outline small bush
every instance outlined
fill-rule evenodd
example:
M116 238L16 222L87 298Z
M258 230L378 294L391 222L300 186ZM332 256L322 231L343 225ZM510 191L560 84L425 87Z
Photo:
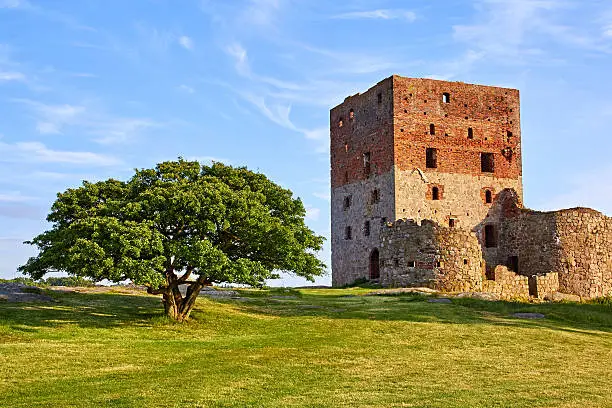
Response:
M612 296L607 296L605 297L601 297L590 300L588 303L604 305L604 306L608 306L612 307Z

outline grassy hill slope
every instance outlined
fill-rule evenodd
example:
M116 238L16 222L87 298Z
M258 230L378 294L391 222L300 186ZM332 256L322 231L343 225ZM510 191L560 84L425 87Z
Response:
M159 298L136 292L114 291L83 293L54 293L55 303L26 304L0 303L0 407L25 407L373 407L612 407L612 306L591 304L530 304L454 299L452 304L429 303L424 296L363 296L365 289L305 290L242 291L243 299L212 300L200 298L189 324L175 324L162 318ZM511 317L512 312L544 312L546 319L524 320Z

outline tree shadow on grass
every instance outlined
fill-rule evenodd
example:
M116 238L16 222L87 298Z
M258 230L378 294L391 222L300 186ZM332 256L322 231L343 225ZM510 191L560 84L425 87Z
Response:
M536 304L500 301L494 302L467 298L455 299L449 304L427 302L431 297L411 294L388 296L374 296L348 295L343 291L318 293L305 291L291 294L296 296L278 296L277 290L256 294L244 292L248 297L239 299L210 299L206 301L222 304L246 314L280 317L321 317L333 319L351 319L381 321L405 321L421 323L464 324L472 325L481 324L515 327L538 327L596 335L612 333L612 309L611 305L567 303L544 303ZM161 299L154 296L119 293L65 293L49 292L57 301L49 303L0 303L0 326L8 326L11 330L27 333L36 332L38 327L53 327L72 324L87 328L110 328L130 326L150 326L156 323L156 319L165 324ZM206 324L209 313L205 302L198 302L192 315L195 321ZM527 320L511 317L516 312L542 313L547 317L540 320Z
M612 333L612 309L611 305L579 303L533 303L502 301L489 301L470 298L452 298L451 303L431 303L427 301L432 297L413 294L406 294L390 296L344 296L340 291L337 295L305 293L297 300L280 301L272 299L259 299L255 302L246 302L237 306L242 310L249 313L288 317L307 316L316 316L334 319L361 319L385 321L406 321L428 323L461 324L483 324L519 327L538 327L591 334ZM511 316L518 312L527 313L540 313L546 316L542 319L524 319Z
M21 303L4 302L0 303L0 326L5 325L16 331L27 332L37 332L36 327L52 327L71 324L89 328L110 328L128 325L136 326L151 325L151 318L163 315L160 298L151 296L116 293L62 293L47 291L55 300L54 302L43 302Z

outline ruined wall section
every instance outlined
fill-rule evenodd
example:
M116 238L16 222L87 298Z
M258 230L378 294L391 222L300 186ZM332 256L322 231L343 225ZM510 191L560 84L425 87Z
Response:
M480 291L482 287L483 275L480 246L475 235L469 231L458 229L442 227L431 221L423 221L421 225L412 220L398 221L382 231L380 256L381 264L381 284L388 286L423 286L445 291Z
M335 287L351 283L357 279L369 277L369 256L379 243L378 236L381 225L388 220L393 222L394 212L394 189L392 171L393 154L392 105L393 95L392 82L390 78L382 81L364 93L349 97L340 105L330 111L331 191L331 215L332 283ZM350 227L350 238L345 234ZM369 155L367 164L365 154ZM365 231L368 222L369 231Z
M530 295L529 292L529 284L528 277L519 275L510 270L504 266L499 265L494 269L493 280L485 280L483 283L483 292L492 293L496 295L501 299L505 300L524 299L528 299Z
M518 258L518 273L529 277L542 276L551 273L558 273L558 292L573 294L586 298L591 298L612 295L612 219L594 210L585 208L574 208L550 212L540 212L523 209L505 209L500 228L498 255L496 265L510 265L512 256Z
M575 294L585 298L593 298L605 296L612 296L612 219L595 210L584 208L575 208L555 212L557 235L561 250L555 270L559 272L559 291L563 293Z
M449 219L454 218L460 227L471 229L478 225L488 214L491 204L486 202L485 192L489 190L494 198L497 193L506 188L513 188L522 199L520 106L518 90L451 82L405 78L394 76L394 158L396 173L396 218L431 219L443 225L449 225ZM494 172L482 172L481 153L493 154ZM427 168L426 148L436 148L436 168ZM434 200L426 194L433 186L444 189L444 196L439 200Z

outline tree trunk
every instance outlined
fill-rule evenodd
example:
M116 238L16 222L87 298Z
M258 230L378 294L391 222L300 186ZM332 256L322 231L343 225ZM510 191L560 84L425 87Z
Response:
M168 288L163 294L163 302L165 311L165 315L169 318L182 322L188 320L190 314L194 306L200 291L203 285L197 281L189 285L185 297L182 297L178 289L178 285L175 284Z

